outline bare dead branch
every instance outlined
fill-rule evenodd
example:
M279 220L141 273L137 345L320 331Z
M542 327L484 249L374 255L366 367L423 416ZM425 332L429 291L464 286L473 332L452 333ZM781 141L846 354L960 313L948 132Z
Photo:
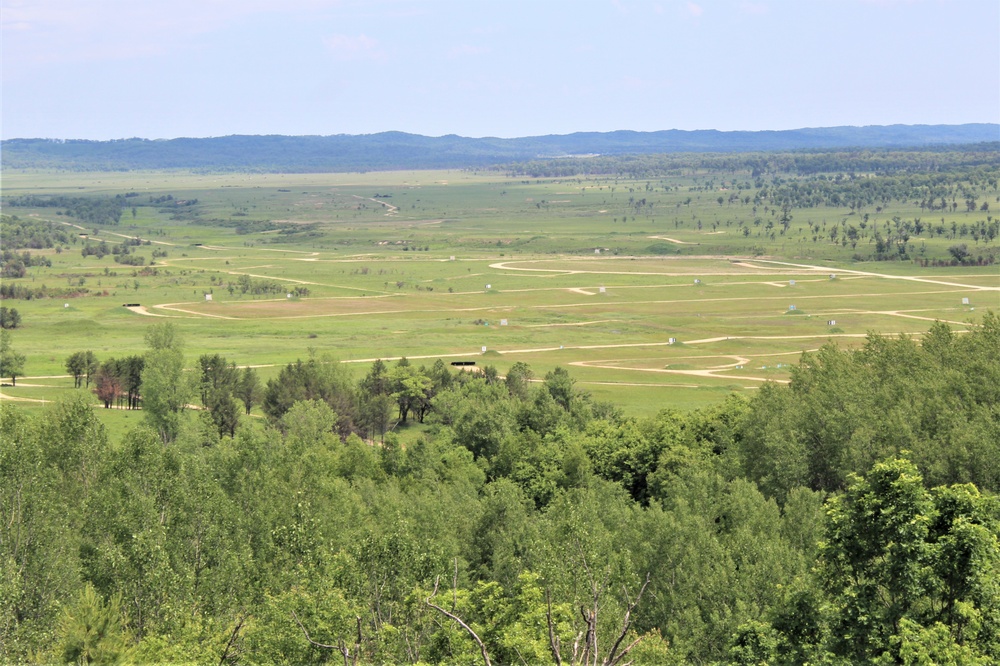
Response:
M230 655L230 651L234 646L238 638L239 633L243 626L249 615L242 611L240 616L239 616L224 650L219 661L219 666L223 666L228 661L236 655Z
M589 612L585 606L581 605L580 612L586 627L583 647L583 651L579 659L579 664L589 664L592 658L596 661L596 611L593 613Z
M485 644L470 626L457 616L441 607L435 604L431 601L437 594L440 579L436 578L433 592L425 601L427 605L443 614L457 623L473 638L480 648L484 660L485 666L492 666ZM455 598L457 603L457 590L455 590Z
M458 567L458 562L457 557L454 560L454 564L453 585L452 589L453 593L453 603L452 608L454 611L457 607L457 589Z
M553 624L552 613L552 608L550 591L546 589L547 612L546 613L549 637L550 647L557 666L562 666L562 661L560 653L560 649L559 640L555 633Z
M638 639L628 646L620 654L616 654L622 642L626 636L631 626L632 621L631 616L633 611L640 601L651 580L650 574L648 572L646 578L637 595L635 601L629 601L627 589L623 589L628 606L623 621L623 625L621 630L607 657L604 661L605 666L616 666L639 641Z
M323 644L315 641L310 637L307 631L297 616L297 615L293 609L291 613L295 621L302 631L307 641L314 646L326 649L335 649L340 650L341 646Z
M356 626L357 630L355 646L352 664L356 665L361 651L362 635L362 619L360 616L356 616Z

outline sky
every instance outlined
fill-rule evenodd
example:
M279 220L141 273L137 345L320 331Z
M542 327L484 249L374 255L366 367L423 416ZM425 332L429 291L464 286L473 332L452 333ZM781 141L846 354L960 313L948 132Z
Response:
M0 97L1 138L95 139L203 137L239 134L328 135L402 131L431 136L514 137L592 131L685 129L772 130L851 125L1000 123L1000 0L0 0Z

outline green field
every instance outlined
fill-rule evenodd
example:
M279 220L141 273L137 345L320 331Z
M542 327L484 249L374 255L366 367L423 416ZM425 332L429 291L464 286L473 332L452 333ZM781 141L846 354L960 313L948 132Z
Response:
M758 188L689 174L640 181L606 177L523 179L490 172L443 171L348 174L4 173L4 196L128 196L118 225L91 225L54 207L4 205L4 213L24 219L51 220L75 234L72 244L30 252L50 258L52 267L34 266L14 282L45 291L48 297L3 301L20 312L24 324L12 332L13 346L27 357L24 376L3 387L2 398L36 406L74 389L63 364L74 351L93 350L100 360L143 352L145 327L169 317L183 334L188 367L202 354L219 353L238 364L260 366L263 379L275 376L280 366L313 353L327 354L364 373L371 360L405 357L430 365L438 358L495 365L502 374L514 361L528 362L537 378L558 365L569 368L579 387L638 416L669 407L691 409L716 402L732 391L754 391L763 381L784 381L802 353L832 341L842 346L858 345L868 333L919 335L938 319L961 331L1000 304L999 265L921 266L928 260L947 260L955 243L967 243L971 254L994 258L997 242L974 231L988 213L954 208L927 214L913 201L896 201L861 209L825 205L790 209L787 230L776 224L778 209L750 201ZM875 237L863 231L853 246L831 228L848 229L863 219L869 232L923 216L944 230L910 237L907 261L856 261L858 254L871 254ZM113 256L81 256L86 243L114 246L137 237L145 266L116 264ZM976 193L981 202L997 198L996 188L983 181ZM278 285L254 295L253 284ZM739 187L740 198L719 203Z

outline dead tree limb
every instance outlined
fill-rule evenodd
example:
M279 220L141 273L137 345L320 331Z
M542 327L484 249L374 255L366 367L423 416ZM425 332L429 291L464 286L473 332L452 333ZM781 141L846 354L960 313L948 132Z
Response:
M293 609L291 613L295 621L302 631L307 641L314 646L326 649L339 649L339 646L323 644L313 640L309 635L306 629L301 622Z
M560 653L560 642L558 637L555 632L552 615L552 607L550 591L546 588L546 595L547 609L546 614L548 629L550 647L557 666L562 666L562 661Z
M298 617L294 610L291 611L294 620L302 631L307 641L312 645L319 648L336 650L341 653L345 666L355 666L358 659L362 637L361 632L361 627L362 621L360 617L356 617L357 623L357 639L353 656L350 649L342 642L336 645L323 644L312 639Z
M245 611L241 611L233 630L219 660L219 666L224 666L224 664L231 660L235 661L237 654L231 654L231 650L234 648L239 636L239 633L249 616Z
M622 628L606 659L604 661L604 666L616 666L641 639L637 639L618 654L619 647L626 636L631 626L632 621L631 617L633 611L641 599L650 582L651 578L648 572L645 580L638 593L634 601L630 601L627 589L623 587L623 591L628 606L623 621Z
M606 657L600 658L597 632L598 618L601 597L607 584L607 572L603 583L598 583L581 553L582 567L586 573L591 587L592 605L589 609L586 604L580 604L578 609L584 625L583 630L578 633L573 644L572 655L566 663L577 666L626 666L632 662L623 661L627 656L641 641L641 636L623 647L633 623L633 614L651 581L651 577L648 573L634 600L630 598L627 588L622 587L626 608L620 631L617 635ZM551 592L546 589L546 616L548 628L550 648L557 666L564 666L560 640L556 632L552 612Z
M478 645L481 651L485 666L492 666L486 646L473 629L460 618L454 614L435 604L431 600L437 595L439 584L439 578L436 578L433 593L425 600L427 605L443 614L457 623L469 634ZM457 602L457 589L455 592Z

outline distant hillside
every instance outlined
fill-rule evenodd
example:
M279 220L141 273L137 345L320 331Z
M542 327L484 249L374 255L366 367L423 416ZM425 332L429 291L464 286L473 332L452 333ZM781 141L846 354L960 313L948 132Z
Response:
M308 136L254 136L240 135L212 138L183 138L167 140L129 139L106 141L34 139L13 139L2 142L2 165L4 169L45 168L80 170L120 170L175 169L298 172L320 172L479 167L507 162L590 154L613 155L694 152L784 151L859 148L913 148L1000 141L1000 124L968 124L964 125L905 125L819 128L756 132L742 131L724 132L715 130L639 132L632 131L592 132L508 139L492 138L467 138L454 135L432 137L396 132L361 135Z

